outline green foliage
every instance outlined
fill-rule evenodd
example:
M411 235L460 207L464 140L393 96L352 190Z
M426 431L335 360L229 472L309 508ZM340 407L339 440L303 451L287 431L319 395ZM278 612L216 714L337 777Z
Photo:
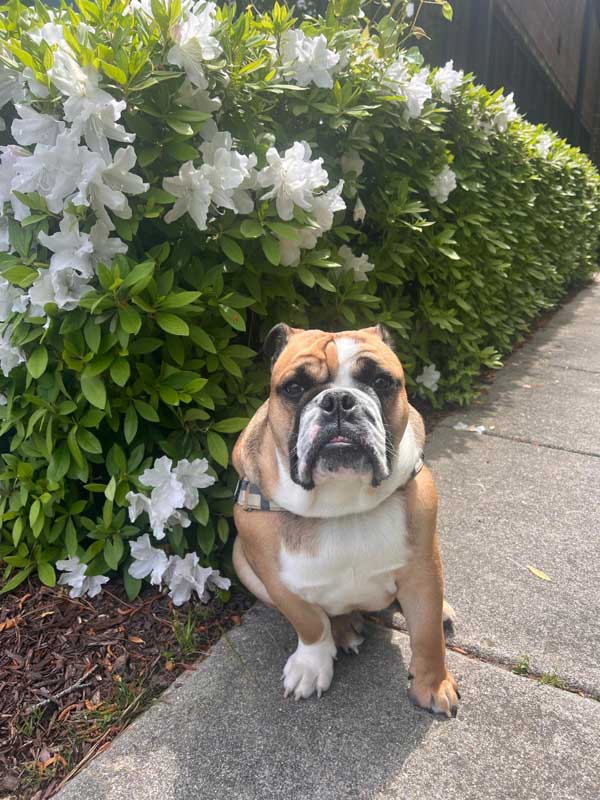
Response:
M152 15L124 13L125 0L79 1L76 9L65 6L58 12L65 39L83 64L99 70L102 88L128 105L121 121L135 135L136 171L150 187L145 193L130 197L131 218L112 217L128 252L96 267L94 287L73 311L46 306L47 318L18 313L11 319L11 342L23 352L25 361L0 380L7 402L0 410L2 442L0 559L5 563L4 592L13 588L35 571L46 585L54 585L56 560L78 553L93 575L123 569L131 597L140 587L127 573L128 539L146 531L141 521L128 522L126 494L140 489L138 475L163 453L174 459L208 457L218 482L203 491L191 527L168 532L169 551L182 555L193 547L214 567L228 561L234 476L228 458L236 435L264 399L268 380L267 365L254 357L267 330L276 322L336 329L384 323L394 331L411 392L421 391L435 406L472 400L482 367L495 368L539 313L555 305L572 284L585 281L596 267L600 205L599 178L587 157L554 136L548 157L537 148L545 130L517 119L502 133L489 126L503 98L466 79L448 104L435 93L417 119L407 118L403 99L381 84L381 67L397 56L406 27L385 12L375 24L356 17L361 4L333 2L324 18L303 23L306 35L325 34L329 47L354 53L329 88L301 87L282 74L274 48L294 21L290 11L276 3L271 15L222 6L217 34L224 53L205 65L211 91L222 103L212 114L220 130L230 131L240 153L256 153L260 169L270 146L281 152L295 141L307 141L322 160L332 186L343 177L347 212L337 212L333 227L293 266L283 266L281 239L295 241L313 222L297 205L292 221L281 221L273 202L258 201L250 214L221 209L201 232L187 214L169 225L163 219L175 201L161 183L190 159L200 163L201 132L211 114L176 102L185 74L165 58L182 4L152 0ZM50 18L41 2L32 9L10 0L0 20L4 69L29 70L49 95L33 104L39 112L62 116L63 98L48 78L55 48L31 33ZM56 232L59 219L36 192L18 195L32 213L18 224L5 206L12 253L0 253L0 273L10 285L26 290L53 254L38 242L39 232ZM339 248L346 244L376 265L364 283L340 269ZM449 164L459 184L444 204L428 192L434 178ZM415 377L431 362L442 372L437 393L415 384ZM342 172L340 158L353 149L365 161L362 173ZM87 207L71 207L88 233L94 220ZM351 219L358 196L367 210L362 226ZM408 51L412 71L420 67L418 51ZM7 127L16 112L8 106Z

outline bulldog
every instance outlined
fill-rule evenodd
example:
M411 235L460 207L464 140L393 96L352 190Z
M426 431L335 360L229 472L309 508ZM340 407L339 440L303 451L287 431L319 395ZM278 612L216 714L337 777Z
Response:
M240 480L233 514L238 532L234 546L233 563L241 582L262 601L277 608L290 622L298 635L298 646L285 665L283 675L284 693L302 699L326 691L331 685L337 648L357 652L363 641L361 611L376 612L398 600L408 625L412 654L409 671L409 695L415 704L436 713L455 716L459 696L456 681L446 667L443 619L454 614L443 598L443 581L436 529L437 499L433 479L421 460L425 434L421 416L408 403L402 366L393 350L390 333L381 325L356 331L335 333L295 329L280 323L269 332L264 348L272 363L270 395L238 438L232 458Z

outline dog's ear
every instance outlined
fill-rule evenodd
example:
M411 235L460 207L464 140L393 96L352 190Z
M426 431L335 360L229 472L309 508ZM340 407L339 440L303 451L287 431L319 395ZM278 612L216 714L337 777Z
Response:
M279 323L272 328L267 335L263 345L263 352L271 361L271 365L273 365L284 348L293 332L291 327L284 323Z
M395 351L395 341L393 335L389 329L384 324L378 323L374 328L376 333L377 333L386 345Z

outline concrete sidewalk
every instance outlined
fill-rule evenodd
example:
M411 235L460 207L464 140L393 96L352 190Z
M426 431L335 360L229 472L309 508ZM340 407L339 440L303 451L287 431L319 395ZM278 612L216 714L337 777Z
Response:
M58 795L63 800L186 800L190 798L248 800L367 798L377 800L471 800L516 798L530 800L598 800L600 791L600 652L600 282L578 294L509 361L488 393L468 411L449 416L432 434L425 456L435 475L441 499L440 527L448 598L460 615L449 662L460 683L463 697L456 720L440 720L411 706L406 695L409 649L401 615L391 610L372 626L359 656L340 656L331 690L321 698L297 703L282 698L280 672L295 643L291 629L276 613L257 606L245 616L241 627L226 635L196 672L182 676L168 692ZM541 684L533 677L517 676L505 667L519 660L528 665L529 671L565 688ZM487 426L483 435L453 428L460 423ZM551 580L537 578L527 566L542 570Z

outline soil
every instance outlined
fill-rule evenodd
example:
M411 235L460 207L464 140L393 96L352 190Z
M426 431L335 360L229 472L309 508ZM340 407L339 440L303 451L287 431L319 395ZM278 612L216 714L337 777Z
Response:
M252 602L248 596L235 592L226 604L215 598L207 605L194 601L177 610L167 596L149 587L133 602L128 602L124 590L116 583L93 599L71 599L63 589L51 589L32 581L0 599L0 800L44 800L54 794L63 784L97 754L110 746L110 741L185 670L195 668L225 631L240 623L240 615Z

